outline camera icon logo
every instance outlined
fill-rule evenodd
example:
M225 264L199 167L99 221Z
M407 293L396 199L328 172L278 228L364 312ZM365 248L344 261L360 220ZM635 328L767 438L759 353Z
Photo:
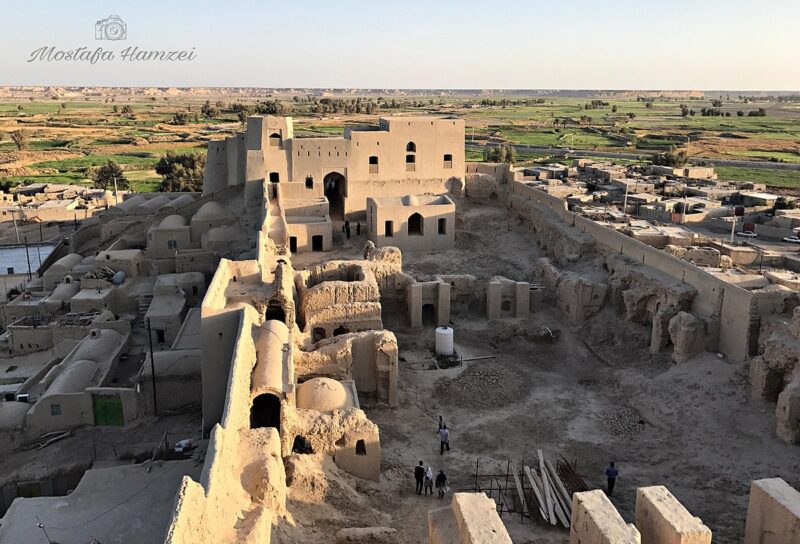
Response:
M114 41L125 40L127 37L127 24L117 15L112 14L107 19L98 20L95 24L95 40L110 40Z

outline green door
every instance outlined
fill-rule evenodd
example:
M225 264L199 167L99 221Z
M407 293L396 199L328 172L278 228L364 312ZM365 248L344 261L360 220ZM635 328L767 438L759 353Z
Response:
M124 421L123 410L121 398L115 395L93 395L93 405L94 409L95 425L107 425L124 426Z

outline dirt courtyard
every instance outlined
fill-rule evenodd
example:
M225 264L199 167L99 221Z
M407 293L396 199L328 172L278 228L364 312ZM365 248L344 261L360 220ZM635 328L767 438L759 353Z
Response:
M749 400L748 363L734 363L707 352L681 366L672 365L667 354L649 354L649 329L626 322L610 308L603 309L581 328L570 328L555 308L548 307L527 319L490 321L472 309L451 316L457 350L463 357L495 356L449 369L439 370L433 361L434 330L411 331L402 312L384 312L384 327L397 335L400 351L400 403L397 409L365 407L368 416L381 427L382 477L380 485L352 480L352 486L366 499L360 508L351 504L343 519L316 519L319 529L383 523L400 530L403 542L427 543L427 509L440 505L436 498L415 495L413 469L420 459L434 470L444 469L454 490L472 490L476 462L479 458L482 473L505 473L507 461L530 464L539 448L552 460L561 455L578 463L578 469L590 487L604 487L603 469L613 459L621 472L612 501L628 523L633 521L636 487L663 484L693 513L712 529L715 543L741 542L743 534L750 480L779 476L795 487L799 485L800 455L796 446L787 446L775 438L774 405ZM501 206L464 207L459 210L456 250L403 255L404 269L420 280L437 273L472 273L482 285L496 273L519 281L532 281L533 264L540 255L528 232ZM515 543L567 542L568 532L505 514L503 519ZM451 429L451 450L440 456L436 432L439 413ZM363 245L363 237L350 239L332 258L355 257ZM559 333L555 341L543 341L525 333L545 326ZM578 267L592 267L591 256Z

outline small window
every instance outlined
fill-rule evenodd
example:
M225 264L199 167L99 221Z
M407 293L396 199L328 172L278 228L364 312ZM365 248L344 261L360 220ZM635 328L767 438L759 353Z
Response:
M367 454L366 449L365 441L363 439L359 439L356 443L356 446L355 451L356 455L362 456Z
M271 147L282 148L282 138L280 134L278 133L274 133L269 136L269 146Z
M60 416L62 413L61 405L59 404L51 404L50 407L51 416Z
M453 165L453 163L452 154L444 154L443 165L444 169L452 169Z
M406 164L411 164L415 163L415 155L408 154L410 155L406 155Z
M305 180L305 185L306 189L313 189L314 183L313 177L309 176L307 176Z
M280 181L280 177L278 172L270 172L269 177L270 182L273 183L279 183Z
M445 218L442 218L438 219L438 234L441 235L446 235L446 223L447 223Z
M406 151L411 153L416 152L416 146L414 142L409 142L406 147Z
M511 302L507 300L503 301L502 300L501 309L502 311L507 312L511 311Z
M177 241L175 240L168 240L168 248L171 249L177 249Z
M388 237L393 237L393 221L385 221L385 236Z
M370 156L369 159L369 173L372 174L377 174L378 172L379 165L378 164L378 157L376 156Z

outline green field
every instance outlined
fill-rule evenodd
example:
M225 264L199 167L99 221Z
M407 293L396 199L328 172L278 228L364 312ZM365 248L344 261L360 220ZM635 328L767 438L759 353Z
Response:
M749 103L740 96L725 97L720 107L708 99L657 98L649 102L632 96L587 97L553 97L533 98L506 92L500 95L361 97L378 105L374 114L366 115L343 111L318 110L321 105L354 103L356 96L349 94L327 98L304 96L282 96L277 99L295 120L297 137L341 136L347 126L375 125L379 116L405 114L454 114L466 120L466 142L510 143L601 152L658 153L690 144L691 157L800 163L800 103L763 100ZM12 155L16 167L23 166L31 175L6 177L12 181L42 181L73 182L85 179L92 169L110 160L117 161L140 189L158 187L153 165L168 151L204 153L207 141L230 136L242 128L233 108L228 108L213 120L199 113L206 98L189 96L148 97L124 95L25 100L21 98L0 103L0 169L3 158ZM726 167L718 169L721 178L762 180L777 187L800 187L795 172ZM264 100L277 100L256 95L248 97L230 95L208 100L253 105ZM20 156L7 134L17 129L27 130L29 143ZM178 126L171 124L176 112L189 113L189 124ZM731 116L705 117L700 114L701 109L714 107ZM543 159L540 154L518 154L518 162ZM467 160L482 160L482 151L467 149ZM767 116L749 117L747 112L764 107ZM695 111L695 115L681 116L681 104ZM123 115L120 110L127 105L131 111Z
M785 170L762 168L753 168L727 167L721 166L715 168L720 179L727 179L737 181L749 181L761 183L765 183L769 186L783 188L800 188L800 171L796 170Z

